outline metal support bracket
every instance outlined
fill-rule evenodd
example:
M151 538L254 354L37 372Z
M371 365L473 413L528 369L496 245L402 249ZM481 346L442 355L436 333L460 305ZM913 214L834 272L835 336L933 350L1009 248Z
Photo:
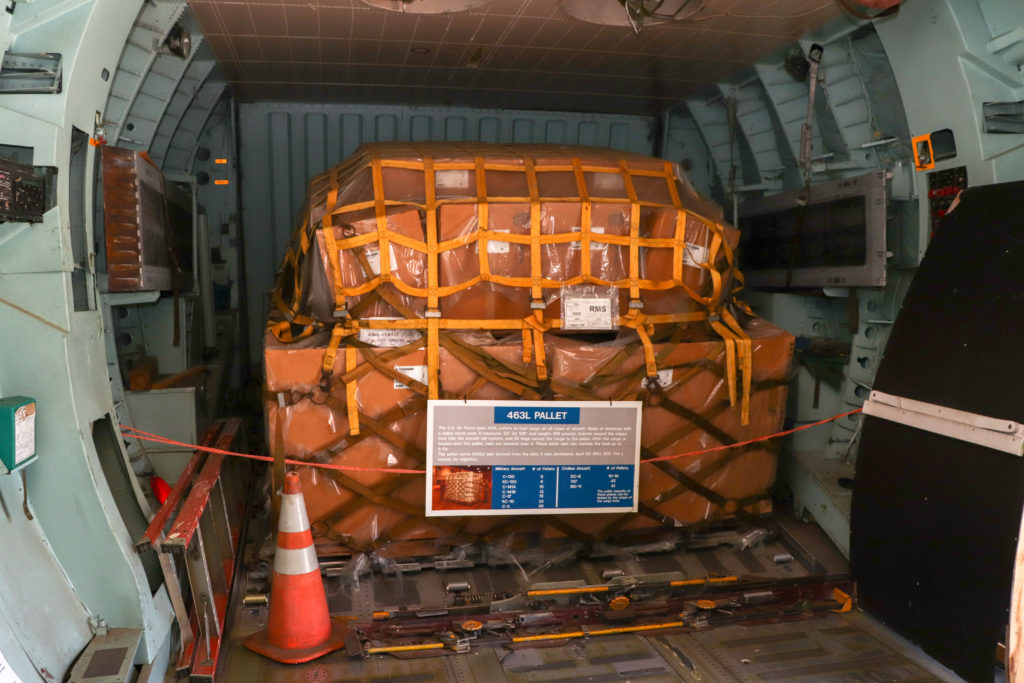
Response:
M1024 101L1016 102L989 102L983 103L983 129L985 133L1024 133Z
M865 414L948 437L983 446L1022 457L1024 453L1024 426L1016 422L989 417L892 395L873 390L862 408Z
M57 53L24 54L6 53L0 65L0 94L55 94L61 92L62 82L62 55Z

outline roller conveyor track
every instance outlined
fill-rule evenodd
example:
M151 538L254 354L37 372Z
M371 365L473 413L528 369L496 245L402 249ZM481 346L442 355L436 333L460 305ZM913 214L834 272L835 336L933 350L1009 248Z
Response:
M575 680L598 681L890 680L895 681L959 680L855 609L841 614L845 595L853 595L846 561L818 528L779 514L764 520L767 535L752 527L722 526L689 540L688 549L654 552L624 548L617 554L577 559L561 566L548 566L531 554L467 554L461 562L432 562L424 556L399 562L351 563L349 558L320 558L332 616L349 624L347 648L310 664L287 666L271 662L241 647L245 636L266 626L267 606L253 605L252 596L268 592L266 563L250 558L247 578L238 585L233 603L233 630L227 639L218 681L556 681ZM250 556L258 544L249 542Z

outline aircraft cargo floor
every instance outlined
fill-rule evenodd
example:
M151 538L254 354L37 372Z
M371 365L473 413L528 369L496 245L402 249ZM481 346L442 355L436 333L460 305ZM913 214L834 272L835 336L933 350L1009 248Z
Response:
M355 575L345 558L320 557L331 615L351 628L348 647L307 664L280 665L245 649L243 640L266 625L268 607L251 603L267 591L267 565L257 557L257 549L267 547L266 521L249 524L244 573L236 584L217 680L271 683L310 683L324 681L476 682L613 681L952 681L961 680L857 608L841 613L842 593L834 597L833 588L849 588L849 565L816 525L802 523L781 511L766 520L767 537L749 527L720 526L690 540L687 550L643 553L643 547L574 561L564 567L491 562L445 569L407 565ZM616 610L608 595L585 593L587 586L627 586L634 602ZM369 653L370 647L446 641L447 647L411 653ZM567 599L521 601L528 590L584 587ZM532 643L513 642L513 637L540 636ZM639 625L650 631L613 633ZM483 627L458 631L466 623ZM466 593L448 590L461 584Z

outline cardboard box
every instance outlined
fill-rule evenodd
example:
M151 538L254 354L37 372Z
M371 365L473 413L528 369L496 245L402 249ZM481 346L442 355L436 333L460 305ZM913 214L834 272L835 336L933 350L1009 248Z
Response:
M703 331L691 330L679 344L657 344L663 396L660 406L648 398L642 414L642 444L647 456L685 453L774 433L781 428L784 415L787 375L793 348L793 336L756 318L745 328L753 341L753 385L749 424L742 426L739 408L730 406L722 369L724 344ZM268 392L284 394L289 405L281 409L275 394L267 397L269 443L291 457L360 467L422 469L426 432L425 407L407 415L399 412L403 406L424 405L422 396L374 369L356 381L359 410L375 420L383 419L393 442L364 428L360 437L350 437L343 398L332 405L319 405L305 395L318 383L324 348L316 346L296 349L268 338L265 356ZM658 515L562 515L559 520L584 534L598 534L614 523L622 530L693 524L731 516L741 509L756 514L771 510L767 494L775 479L776 457L772 444L761 444L640 466L640 502ZM385 472L344 472L344 477L359 487L346 486L325 470L300 469L311 521L331 520L333 532L352 539L357 547L381 540L440 539L491 533L519 519L508 517L473 517L453 524L452 519L416 519L386 503L372 501L366 491L390 488L384 496L421 513L424 508L423 475L390 475ZM563 381L579 387L625 351L626 357L611 375L619 379L592 388L595 399L646 397L642 354L625 341L592 344L571 338L548 335L546 350L555 391ZM481 382L479 375L445 349L440 350L441 389L475 399L515 399L519 395L492 382ZM528 375L533 368L522 363L522 347L512 338L508 343L479 345L478 351ZM388 361L390 368L425 368L425 351L419 350ZM721 497L718 504L680 482L680 473ZM400 449L393 440L409 443L410 448ZM564 533L547 528L547 535Z

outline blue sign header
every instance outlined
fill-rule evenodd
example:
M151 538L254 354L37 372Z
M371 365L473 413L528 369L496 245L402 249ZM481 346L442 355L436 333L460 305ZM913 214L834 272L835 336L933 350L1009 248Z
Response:
M545 408L527 407L508 407L494 406L494 424L570 424L575 425L580 423L580 407L549 407Z

